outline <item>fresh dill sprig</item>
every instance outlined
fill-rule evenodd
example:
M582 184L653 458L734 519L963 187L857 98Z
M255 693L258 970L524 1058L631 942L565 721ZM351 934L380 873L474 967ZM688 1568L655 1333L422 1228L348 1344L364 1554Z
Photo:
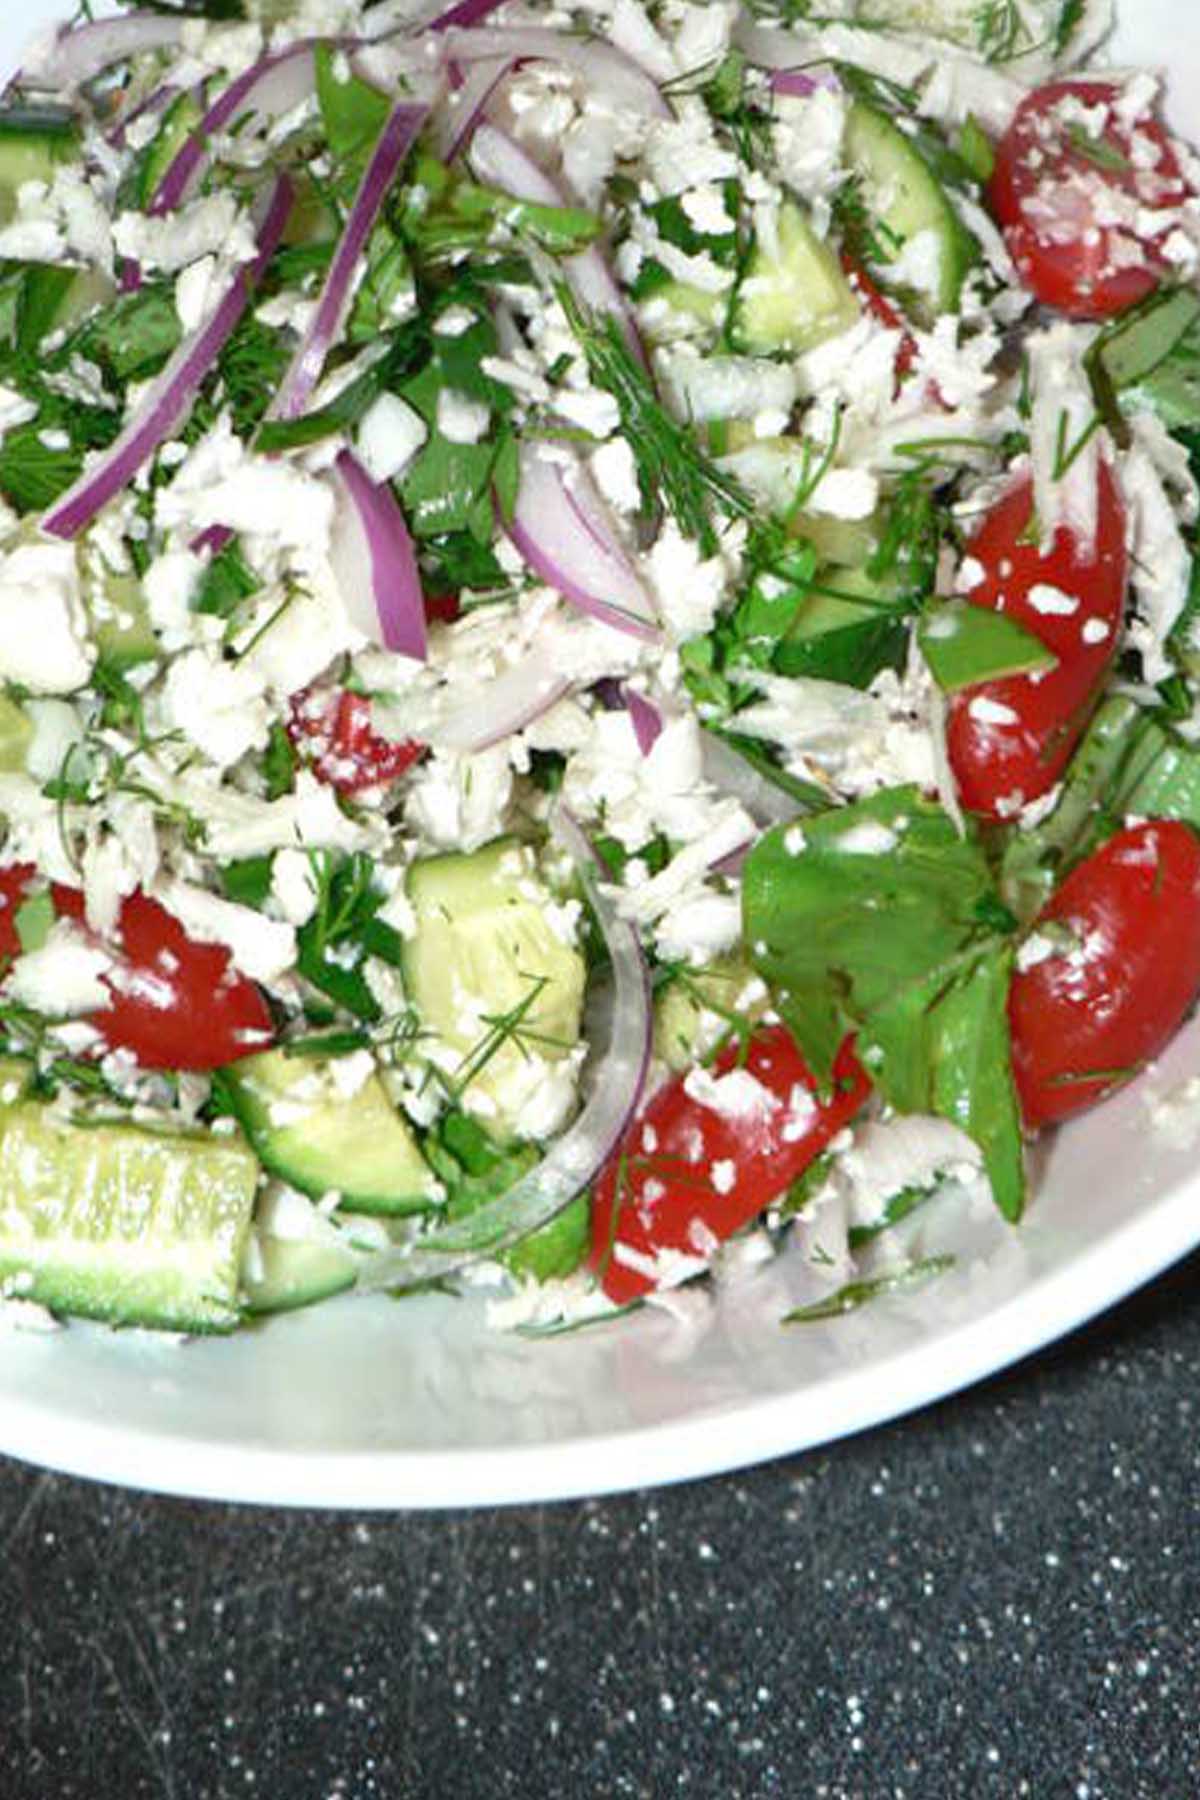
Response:
M649 377L625 341L617 319L586 314L570 291L560 283L554 290L586 359L591 380L616 399L624 436L634 457L644 513L650 517L659 503L665 505L685 535L695 538L705 556L715 555L718 545L713 513L732 518L752 517L755 502L741 484L715 466L701 449L689 429L675 421L661 405Z

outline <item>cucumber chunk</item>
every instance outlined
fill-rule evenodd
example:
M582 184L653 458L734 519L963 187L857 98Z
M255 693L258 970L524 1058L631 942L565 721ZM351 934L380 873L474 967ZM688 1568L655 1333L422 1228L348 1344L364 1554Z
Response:
M660 989L654 1004L654 1053L671 1071L682 1072L710 1053L731 1028L731 1016L748 1025L757 1022L769 1003L768 991L747 961L730 954L697 969L683 969Z
M242 1140L201 1134L156 1132L123 1123L86 1124L67 1121L42 1102L21 1100L0 1114L0 1280L9 1292L37 1301L54 1311L122 1325L204 1332L229 1330L240 1320L239 1276L259 1174L257 1161Z
M298 1309L348 1291L355 1283L355 1262L349 1252L324 1243L272 1237L263 1233L257 1237L243 1274L243 1289L248 1313L258 1316Z
M348 1057L320 1061L275 1050L238 1060L223 1071L223 1082L236 1113L264 1167L300 1191L316 1198L336 1190L346 1211L394 1215L426 1210L437 1197L437 1183L405 1122L389 1100L378 1074L372 1074L350 1093L339 1088L337 1076Z
M870 258L874 270L886 284L889 265L917 240L929 238L929 266L920 279L895 283L912 315L925 322L940 313L958 311L965 276L978 257L977 241L961 222L948 195L916 145L885 112L857 99L848 110L844 150L847 166L858 179L878 255Z
M405 986L422 1022L435 1038L432 1051L444 1076L489 1134L502 1142L520 1135L519 1116L558 1065L578 1043L586 973L583 955L556 930L555 900L541 878L533 851L511 838L501 838L472 853L443 855L418 861L409 871L408 894L418 921L416 933L405 941Z
M778 213L776 243L769 246L759 241L753 249L734 302L731 335L735 348L751 354L801 353L853 326L859 316L859 305L832 248L817 235L799 206L786 201Z
M0 772L20 772L25 769L27 753L34 734L33 724L22 706L8 695L0 693Z
M94 588L89 596L92 629L101 669L121 675L134 666L157 658L159 650L142 584L137 577L104 570L98 589Z
M159 129L140 154L131 177L132 197L129 204L137 210L144 210L148 207L164 176L189 136L197 129L203 118L203 109L191 91L178 94L164 111Z
M78 130L76 121L68 110L56 107L14 106L0 109L0 224L6 224L16 215L18 190L26 182L37 180L49 183L53 180L57 166L76 157L78 153Z
M36 355L43 339L52 331L70 329L114 297L116 290L112 281L100 270L49 264L33 264L28 266L22 282L16 317L17 348L29 355Z

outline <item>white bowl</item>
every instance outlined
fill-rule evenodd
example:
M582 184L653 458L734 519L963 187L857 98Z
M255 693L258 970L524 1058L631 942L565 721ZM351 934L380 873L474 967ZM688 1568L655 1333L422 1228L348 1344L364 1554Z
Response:
M1195 1023L1145 1079L1055 1139L1040 1152L1040 1181L1027 1222L1013 1232L989 1210L937 1208L914 1229L916 1249L958 1251L955 1270L918 1294L881 1301L832 1323L780 1327L796 1282L786 1257L725 1293L708 1328L694 1332L653 1311L542 1341L489 1333L479 1303L426 1296L401 1302L343 1299L229 1339L177 1342L75 1326L47 1335L10 1331L0 1358L0 1451L74 1473L185 1495L302 1505L401 1507L489 1504L595 1493L714 1473L828 1441L942 1397L1047 1344L1160 1272L1200 1242L1200 1193L1194 1145L1200 1141L1200 1022ZM1200 90L1200 20L1182 0L1137 0L1113 50L1123 61L1169 66L1177 124L1187 127L1189 98ZM36 0L0 18L0 69L15 67L26 34L65 9ZM1177 1100L1167 1128L1152 1129L1151 1106Z

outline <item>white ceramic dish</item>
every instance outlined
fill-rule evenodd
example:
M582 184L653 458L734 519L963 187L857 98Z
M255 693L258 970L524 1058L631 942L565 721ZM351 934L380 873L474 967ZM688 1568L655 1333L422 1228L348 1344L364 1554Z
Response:
M548 1499L704 1476L828 1441L936 1400L1042 1347L1144 1283L1200 1243L1200 1020L1147 1078L1046 1147L1033 1212L1018 1233L978 1208L933 1214L919 1225L916 1248L958 1251L956 1270L916 1296L884 1300L833 1323L781 1329L796 1279L784 1259L726 1294L709 1328L696 1334L653 1312L540 1342L487 1332L480 1304L429 1297L403 1302L342 1300L231 1339L182 1343L75 1327L47 1335L10 1331L0 1351L0 1451L70 1472L196 1497L347 1507L459 1506ZM1186 0L1136 0L1114 46L1122 61L1169 66L1177 123L1187 128L1189 97L1200 91L1200 20ZM0 68L12 69L28 32L63 12L61 0L33 0L0 16ZM1174 1100L1169 1126L1152 1130L1151 1108Z

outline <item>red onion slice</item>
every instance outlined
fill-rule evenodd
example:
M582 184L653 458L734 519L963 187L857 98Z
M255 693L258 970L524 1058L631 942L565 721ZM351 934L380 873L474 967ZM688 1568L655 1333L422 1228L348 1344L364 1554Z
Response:
M764 826L792 822L803 810L794 797L757 770L733 748L711 731L701 730L704 775L714 786L738 799L756 822Z
M393 108L371 155L328 272L316 308L266 417L288 420L299 416L319 379L329 350L338 338L349 306L354 273L386 195L428 116L429 107L401 102Z
M625 683L622 690L630 721L639 749L644 757L649 755L664 728L664 720L659 708L630 685Z
M433 132L435 148L443 163L450 163L460 152L479 123L496 91L516 66L514 58L484 59L461 72L456 64L449 64L451 90L438 113Z
M649 974L636 929L621 917L601 883L602 867L585 835L568 812L560 806L552 816L551 831L572 858L610 955L612 978L609 1038L583 1108L571 1127L552 1144L541 1162L501 1197L407 1245L368 1255L359 1270L358 1289L368 1292L399 1288L447 1276L478 1260L495 1256L553 1219L596 1175L615 1151L636 1111L645 1085L652 1042L652 1016Z
M556 183L510 136L489 123L479 124L470 142L469 159L473 172L483 184L535 204L560 207L570 204ZM631 311L602 254L594 245L562 261L560 267L569 287L588 311L615 315L627 342L645 367L645 358Z
M507 529L513 543L535 573L581 611L640 638L657 638L657 623L650 596L613 532L604 530L602 504L582 466L576 461L564 462L562 451L551 454L535 444L520 445L520 481L514 515Z
M182 37L183 20L177 16L138 13L131 16L87 22L73 27L63 27L52 44L45 49L33 65L20 71L16 78L17 85L55 91L81 86L117 62L133 56L176 46Z
M431 21L427 29L439 32L454 28L467 28L476 25L503 4L505 0L458 0L458 4L454 5Z
M480 752L527 728L571 692L574 685L547 653L534 650L521 662L472 691L469 700L445 712L423 735L432 746L470 753Z
M624 52L600 39L577 37L547 27L492 27L470 30L447 30L445 41L447 57L463 65L483 59L507 58L554 62L579 74L587 88L605 96L606 100L650 117L672 118L671 108L653 78Z
M146 209L155 216L174 209L192 195L212 161L211 140L235 122L245 120L245 129L255 132L264 124L284 115L312 94L315 82L314 39L306 39L259 60L222 91L170 163Z
M413 544L399 503L389 483L374 484L350 450L342 450L333 468L336 502L329 557L349 618L372 642L388 650L423 662L426 656L426 626L423 595Z
M805 98L822 88L840 92L840 82L832 69L823 69L814 74L801 69L775 70L770 76L770 84L773 94Z
M258 254L253 262L236 270L229 286L212 315L182 342L155 381L141 408L116 439L42 518L42 529L65 539L75 538L105 504L120 492L160 444L185 421L201 384L239 320L255 287L280 241L293 199L293 187L286 175L275 182L258 231Z

